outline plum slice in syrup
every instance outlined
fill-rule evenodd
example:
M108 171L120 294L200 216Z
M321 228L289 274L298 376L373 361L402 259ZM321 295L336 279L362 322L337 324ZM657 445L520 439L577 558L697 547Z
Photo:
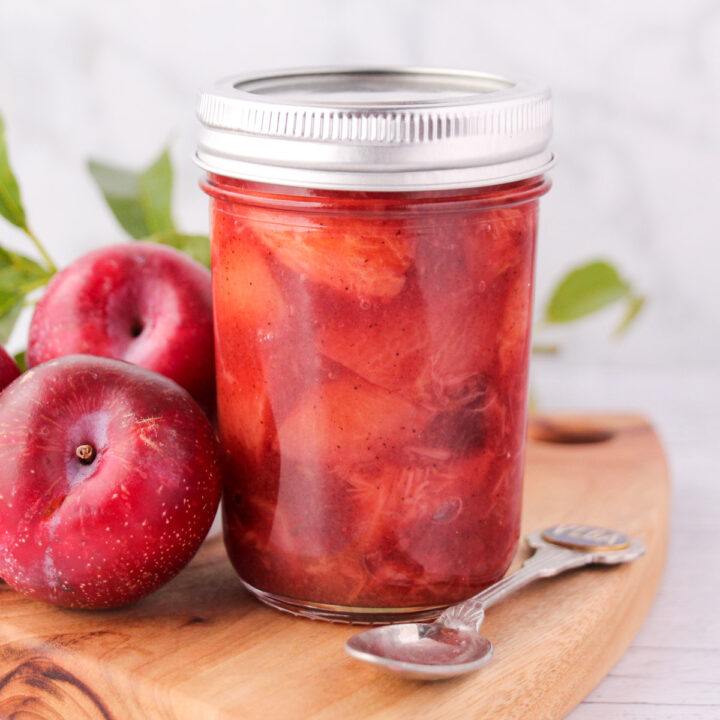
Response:
M289 216L285 213L251 207L245 211L249 224L262 242L273 252L277 260L295 272L319 284L359 298L390 298L398 294L404 286L406 273L412 262L414 244L401 221L390 219L355 219L350 224L346 218L327 213Z

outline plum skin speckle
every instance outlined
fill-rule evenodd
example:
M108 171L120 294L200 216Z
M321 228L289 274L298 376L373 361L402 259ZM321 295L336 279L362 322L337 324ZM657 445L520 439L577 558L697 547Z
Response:
M116 360L76 355L41 364L12 383L0 396L0 575L14 589L33 598L68 607L92 609L115 607L134 602L167 582L188 563L207 534L219 504L221 485L218 447L214 431L205 414L188 393L171 380L146 369ZM90 463L82 463L75 453L82 444L91 444L97 453Z

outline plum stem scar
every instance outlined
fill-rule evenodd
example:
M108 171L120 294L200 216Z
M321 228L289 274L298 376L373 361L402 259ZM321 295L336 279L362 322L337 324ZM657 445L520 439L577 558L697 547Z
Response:
M96 449L92 445L88 444L84 444L77 447L76 451L76 455L82 464L87 464L92 463L96 456Z

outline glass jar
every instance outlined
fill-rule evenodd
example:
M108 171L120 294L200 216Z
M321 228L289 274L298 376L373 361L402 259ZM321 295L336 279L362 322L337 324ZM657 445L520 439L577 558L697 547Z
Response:
M228 460L223 503L225 543L232 562L248 589L266 603L292 612L336 620L374 622L428 618L501 578L512 560L519 539L535 240L539 197L549 188L550 97L547 90L475 73L361 69L297 71L228 80L201 97L199 114L204 127L197 162L208 171L203 186L210 197L219 429Z

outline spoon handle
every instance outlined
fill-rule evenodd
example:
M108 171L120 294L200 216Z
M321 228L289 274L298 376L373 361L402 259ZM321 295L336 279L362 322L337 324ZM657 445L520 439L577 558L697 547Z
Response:
M464 625L472 627L478 632L484 618L485 610L489 607L512 593L537 579L551 577L571 569L581 567L592 562L591 554L547 543L539 547L534 554L525 561L520 569L505 577L471 598L447 609L437 618L436 622L450 626Z

